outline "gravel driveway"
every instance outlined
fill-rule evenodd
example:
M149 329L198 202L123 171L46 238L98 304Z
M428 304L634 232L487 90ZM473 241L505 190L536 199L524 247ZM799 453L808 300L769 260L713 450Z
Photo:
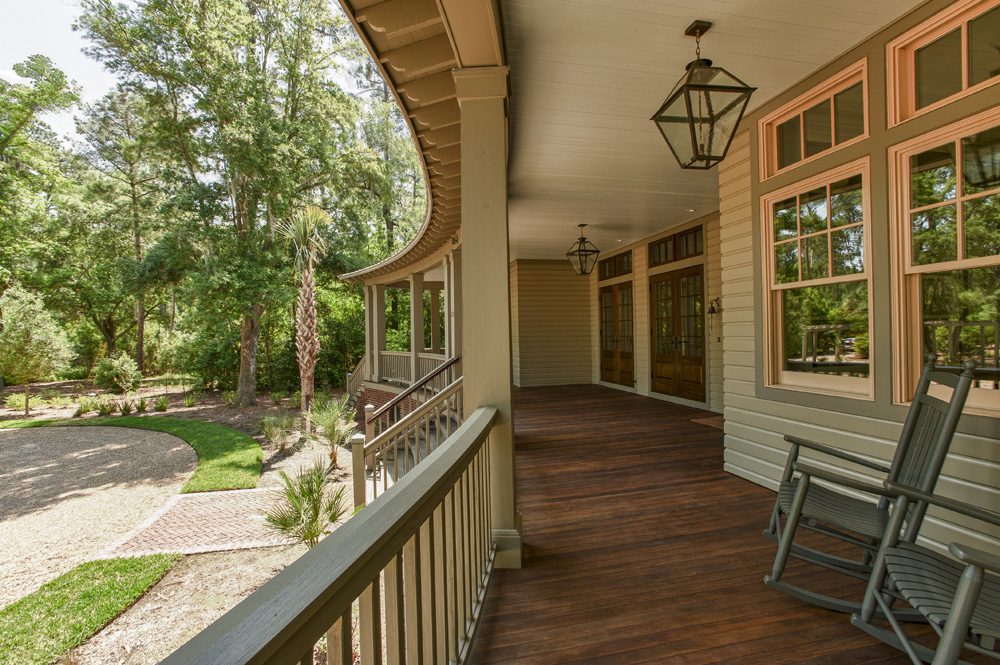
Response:
M0 430L0 607L7 605L77 565L96 556L105 546L119 539L162 507L193 473L198 458L192 448L179 439L168 434L122 428L86 426L13 430Z

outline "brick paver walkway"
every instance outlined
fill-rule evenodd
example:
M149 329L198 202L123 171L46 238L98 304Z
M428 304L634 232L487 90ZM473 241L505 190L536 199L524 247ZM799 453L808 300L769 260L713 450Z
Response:
M169 552L187 554L265 547L288 543L268 528L263 515L275 502L275 491L267 489L250 489L175 495L160 511L106 550L104 556L140 555Z

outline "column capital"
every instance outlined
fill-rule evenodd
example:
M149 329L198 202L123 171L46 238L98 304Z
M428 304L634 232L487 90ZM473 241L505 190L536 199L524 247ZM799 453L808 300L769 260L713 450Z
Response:
M490 67L470 67L451 70L456 86L456 95L459 103L471 100L504 99L508 96L508 80L509 68L505 66L494 66Z

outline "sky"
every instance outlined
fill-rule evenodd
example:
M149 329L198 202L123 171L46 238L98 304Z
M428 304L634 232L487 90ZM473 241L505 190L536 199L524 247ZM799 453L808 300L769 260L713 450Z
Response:
M83 102L90 103L102 97L115 83L115 77L100 64L81 52L87 43L81 34L72 30L72 25L80 11L79 0L0 0L0 77L11 81L13 76L12 66L34 54L46 55L80 87ZM49 115L44 118L53 130L65 137L75 137L73 114L78 111L70 111Z

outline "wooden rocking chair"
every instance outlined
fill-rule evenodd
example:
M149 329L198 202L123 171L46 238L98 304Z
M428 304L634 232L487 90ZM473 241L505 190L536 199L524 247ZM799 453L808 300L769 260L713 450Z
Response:
M781 580L789 556L794 556L858 579L868 579L872 560L888 522L890 500L895 497L880 485L843 476L798 459L800 449L805 448L885 474L885 480L910 486L929 493L933 491L974 377L975 362L966 362L964 371L959 376L935 370L935 356L927 358L891 464L887 467L834 448L792 436L785 437L791 444L766 536L776 538L779 542L771 573L763 578L766 584L807 602L833 610L848 613L860 611L860 604L805 589ZM855 561L795 543L795 536L800 526L852 544L860 548L860 557ZM904 541L913 542L926 510L925 503L915 502L910 505ZM843 489L870 493L880 497L877 503L856 497L829 487L813 483L813 479L820 479ZM952 387L951 400L946 402L929 395L928 390L932 382Z
M999 514L887 482L885 488L896 496L891 519L876 556L861 612L852 616L851 623L878 639L905 651L914 664L951 665L958 663L963 648L1000 659L997 642L1000 637L1000 556L956 543L951 543L949 549L955 559L902 539L904 518L912 504L934 505L994 526L1000 526ZM940 636L936 650L910 641L890 610L886 588L891 589L919 612ZM877 609L881 611L892 629L881 628L873 622Z

